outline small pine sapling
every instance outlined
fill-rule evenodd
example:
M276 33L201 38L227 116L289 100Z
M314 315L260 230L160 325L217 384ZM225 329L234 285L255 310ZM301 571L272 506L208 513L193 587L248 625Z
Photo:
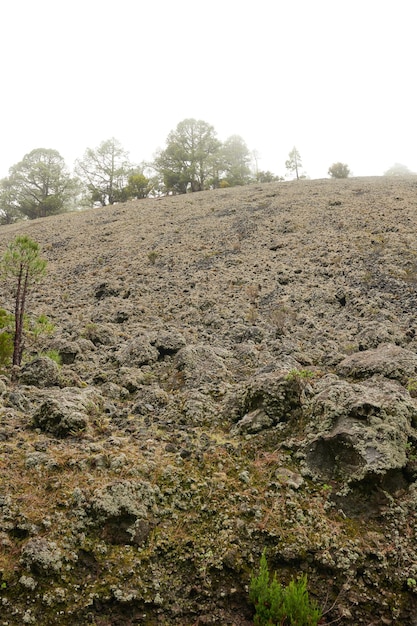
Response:
M17 236L8 246L1 261L1 267L3 275L6 279L12 278L15 280L14 287L14 296L15 300L13 350L12 365L20 367L24 348L24 317L27 298L28 293L34 283L40 280L45 273L46 265L47 262L39 256L39 245L27 236Z
M307 590L307 576L303 575L296 580L291 580L287 587L282 586L277 579L276 572L271 578L264 549L260 562L259 574L251 578L249 590L249 599L255 608L254 626L318 626L322 613L315 601L310 599Z

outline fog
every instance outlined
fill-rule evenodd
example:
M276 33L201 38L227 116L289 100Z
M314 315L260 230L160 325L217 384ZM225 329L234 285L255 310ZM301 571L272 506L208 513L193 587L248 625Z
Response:
M346 162L354 175L380 175L397 161L417 172L416 92L414 87L415 57L413 2L353 1L347 5L328 0L285 2L262 0L244 5L236 0L201 2L182 0L169 4L162 0L142 4L136 1L60 0L16 0L2 4L2 23L7 25L0 41L3 89L0 123L0 177L7 175L8 168L36 147L58 149L69 166L89 148L114 135L130 153L132 161L151 160L156 149L163 146L168 133L189 116L212 123L222 141L234 133L243 137L250 149L259 153L259 168L285 175L285 161L294 144L299 149L305 171L311 177L325 177L329 166L336 161Z

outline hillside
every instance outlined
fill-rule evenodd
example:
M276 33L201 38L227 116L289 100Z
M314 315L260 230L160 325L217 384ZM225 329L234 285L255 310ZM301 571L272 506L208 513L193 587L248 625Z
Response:
M48 263L48 274L29 299L28 313L48 315L56 331L30 346L16 384L0 376L0 567L1 625L191 625L251 626L253 615L246 588L265 547L270 565L283 583L302 572L307 573L309 591L325 612L323 623L417 625L417 306L417 179L412 177L301 181L258 185L133 202L0 227L0 252L18 234L27 234L38 242ZM2 284L3 307L12 311L14 302L8 285ZM62 366L38 353L58 350Z

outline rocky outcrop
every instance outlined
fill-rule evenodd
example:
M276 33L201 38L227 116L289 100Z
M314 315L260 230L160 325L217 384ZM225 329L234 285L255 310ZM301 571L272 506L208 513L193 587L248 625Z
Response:
M58 386L60 383L60 376L59 367L55 361L47 357L39 357L23 367L19 373L19 382L24 385L32 385L38 387L47 387Z
M417 423L417 406L405 389L398 383L387 381L372 381L365 384L353 384L333 376L327 376L317 385L318 391L311 401L308 409L311 419L308 430L314 434L306 446L306 462L311 472L327 480L334 480L346 483L357 481L371 476L387 474L393 470L401 470L407 465L407 441L414 436L414 427Z
M416 353L393 344L382 344L376 348L356 353L344 359L337 367L337 372L342 376L355 378L359 379L364 378L368 378L374 375L379 375L406 383L409 378L414 378L417 374L417 355Z
M52 336L27 337L27 354L58 350L62 366L43 360L23 364L18 382L11 381L5 366L0 385L0 602L2 623L56 626L96 624L227 624L251 626L254 612L248 600L247 585L265 547L270 565L282 582L307 572L309 590L324 609L323 623L360 624L414 624L416 612L417 554L414 529L417 525L417 312L415 245L415 180L381 179L328 180L262 184L133 202L26 222L23 228L39 242L48 260L48 272L28 303L29 317L46 314L57 328ZM16 223L0 228L0 243L4 248L16 232ZM3 290L4 306L13 311L13 295Z

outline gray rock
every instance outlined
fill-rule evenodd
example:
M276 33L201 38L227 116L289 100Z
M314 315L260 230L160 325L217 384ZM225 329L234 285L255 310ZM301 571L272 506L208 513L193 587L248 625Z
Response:
M321 382L322 389L313 399L309 408L311 417L310 430L316 431L317 435L306 447L306 464L313 472L328 480L332 479L346 481L360 480L369 475L384 474L390 471L405 467L407 460L407 441L417 417L417 408L409 395L398 383L380 380L374 384L350 384L332 376Z
M49 399L42 403L33 416L33 425L45 432L60 437L66 437L83 431L87 426L87 419L85 415L73 407L61 403L54 399Z
M257 409L253 411L244 415L244 417L232 428L231 433L233 434L244 433L253 434L272 427L274 422L265 412L263 409Z
M56 543L52 541L48 542L46 539L40 538L31 538L22 549L22 562L32 571L36 573L51 573L58 572L62 567L62 554Z
M301 402L302 392L295 380L288 376L288 371L275 371L267 373L260 374L239 390L225 403L225 411L229 417L238 422L237 429L255 432L278 423L288 421L294 412L301 409Z
M44 387L59 386L60 382L60 373L58 363L47 357L39 357L29 363L22 368L19 374L19 381L21 384L30 385L38 387Z
M81 352L80 346L77 342L71 341L62 341L56 346L62 361L62 364L67 365L74 363L76 359L80 356Z
M159 357L159 353L156 347L150 344L150 338L144 335L145 336L140 336L128 342L117 352L116 359L122 366L135 367L141 367L141 366L155 363Z
M156 338L154 344L160 355L162 357L166 355L173 355L175 354L186 345L186 341L181 333L174 329L159 331Z
M183 347L177 354L175 358L175 365L184 378L185 385L189 387L197 387L221 381L227 379L229 374L225 364L225 360L229 355L228 351L200 344Z
M280 485L289 487L296 490L300 488L304 484L304 480L301 474L292 471L284 467L281 467L276 470L275 475L276 478L280 484Z
M368 378L376 374L382 375L388 378L395 379L404 382L417 374L417 355L413 352L393 344L382 344L375 349L371 349L353 354L345 358L337 367L337 373L342 376L350 377L359 379L364 378Z
M361 331L356 336L359 348L362 351L376 348L382 344L387 344L387 343L399 345L404 341L404 335L396 325L387 321L383 323L372 321L365 324Z

